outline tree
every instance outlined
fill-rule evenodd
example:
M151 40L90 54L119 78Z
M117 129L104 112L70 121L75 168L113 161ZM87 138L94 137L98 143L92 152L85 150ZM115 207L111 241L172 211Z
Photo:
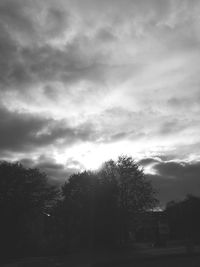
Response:
M83 171L85 172L78 173L71 175L69 179L62 188L63 199L60 204L57 210L57 217L61 219L64 237L64 241L65 245L69 247L86 246L90 246L93 242L93 229L94 221L95 199L96 192L98 185L98 180L95 174L89 171Z
M62 225L65 238L65 245L69 247L86 246L92 247L107 246L113 245L116 235L115 227L117 218L116 214L117 210L116 188L112 180L111 176L109 176L111 180L107 179L103 179L103 176L101 172L94 172L86 171L81 173L73 174L65 184L62 189L64 198L61 202L58 210L59 212L58 217L61 218Z
M156 202L154 191L150 182L146 180L143 172L131 157L123 156L116 161L111 160L104 163L100 169L96 172L86 171L81 173L73 174L62 188L63 198L57 210L57 217L63 231L65 239L65 244L70 247L75 246L113 246L118 244L127 243L129 236L129 232L133 230L139 217L142 212L146 211L154 206Z
M155 197L155 192L152 187L151 182L146 179L142 169L141 169L131 157L125 156L120 156L117 161L109 161L104 164L100 173L104 181L106 180L110 182L113 186L115 188L113 197L117 200L118 214L118 223L119 243L126 243L129 237L129 233L135 229L140 214L148 210L153 208L157 203L157 199Z
M198 197L191 195L187 195L187 197L183 200L178 202L172 201L168 203L165 212L166 212L169 225L170 229L170 234L172 239L186 239L195 241L199 242L200 240L200 227L199 229L200 221L200 197Z
M46 174L41 172L37 169L33 168L25 169L19 162L11 163L4 161L0 161L0 205L1 219L0 223L1 241L1 252L6 250L10 253L16 252L19 247L23 248L31 245L30 234L30 224L34 221L36 217L43 213L53 205L56 200L58 192L57 188L49 184Z

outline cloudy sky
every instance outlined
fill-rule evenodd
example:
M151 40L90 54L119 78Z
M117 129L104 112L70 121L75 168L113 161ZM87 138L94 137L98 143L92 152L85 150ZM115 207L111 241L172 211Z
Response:
M159 197L163 202L183 197L186 193L200 194L200 63L200 0L41 0L0 0L0 159L21 161L25 166L36 166L47 172L53 180L62 181L71 173L78 170L98 168L103 161L125 154L130 155L142 165L148 176L159 190Z

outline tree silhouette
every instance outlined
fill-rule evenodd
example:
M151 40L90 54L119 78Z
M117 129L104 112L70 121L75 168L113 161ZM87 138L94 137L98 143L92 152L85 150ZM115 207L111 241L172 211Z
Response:
M60 216L64 219L63 227L68 228L65 232L65 239L76 245L91 245L95 246L104 245L111 246L126 243L129 239L130 232L135 230L135 225L140 213L146 211L154 206L156 201L154 192L150 182L146 180L143 172L131 157L123 156L116 161L111 160L104 163L98 171L94 172L86 172L74 174L69 179L62 188L63 196L64 197L60 204Z
M29 248L27 247L32 245L30 224L34 222L34 220L52 206L56 198L58 191L55 187L49 184L46 175L38 170L33 168L27 169L23 167L20 163L11 163L3 161L0 164L0 208L1 216L0 225L1 239L0 244L1 248L1 252L5 252L8 254L19 253L19 250L24 250Z
M104 180L106 179L112 183L114 188L115 196L117 200L118 212L119 241L121 244L128 242L130 232L134 231L140 214L152 208L157 204L157 200L155 197L155 192L152 187L151 182L146 180L145 176L142 169L136 164L132 157L124 156L120 156L116 162L112 161L106 162L103 167L101 172L104 176Z
M195 241L195 242L200 241L200 231L199 227L200 223L200 198L192 195L188 195L183 201L179 201L179 202L172 201L168 203L165 211L167 215L168 221L170 228L171 239L187 239Z
M64 243L66 247L71 247L90 246L91 244L93 220L94 202L94 196L97 186L97 180L95 176L92 172L87 171L75 174L72 175L62 188L63 199L56 208L56 216L59 222L59 227L63 235Z

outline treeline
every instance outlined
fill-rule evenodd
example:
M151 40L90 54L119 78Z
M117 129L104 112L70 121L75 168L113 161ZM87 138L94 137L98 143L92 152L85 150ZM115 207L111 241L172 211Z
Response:
M182 202L169 202L164 212L155 214L152 209L158 205L155 191L152 186L151 182L147 180L142 170L131 157L123 156L115 161L111 160L104 163L98 171L86 171L74 174L59 188L50 184L46 174L34 168L25 168L19 163L0 162L0 257L28 256L49 254L53 255L66 253L78 249L112 248L127 245L134 240L158 242L162 236L157 236L160 223L169 224L169 238L173 240L184 239L200 242L200 197L189 196Z
M1 214L0 227L0 252L4 255L26 255L50 253L59 253L81 248L94 248L104 246L118 246L128 243L139 222L140 214L151 209L156 205L157 201L151 182L146 180L143 171L134 161L131 157L123 156L116 161L111 161L105 162L100 170L93 172L89 171L73 174L65 184L59 189L49 184L46 174L36 169L32 168L26 169L19 163L0 162L0 210Z

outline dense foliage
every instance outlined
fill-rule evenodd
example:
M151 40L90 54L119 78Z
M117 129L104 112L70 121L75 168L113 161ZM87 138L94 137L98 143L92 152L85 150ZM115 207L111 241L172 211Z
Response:
M147 180L142 170L131 157L121 156L115 161L111 160L104 163L98 171L86 171L73 174L60 189L50 184L47 175L34 168L25 168L19 163L0 162L0 211L1 215L0 226L0 256L13 256L32 255L48 253L57 254L76 249L85 248L113 247L125 245L132 241L135 233L147 226L147 220L150 226L157 229L158 220L149 220L155 217L152 209L158 204L151 182ZM164 223L168 223L170 231L170 239L188 239L199 242L200 238L199 226L200 222L200 197L188 196L184 201L168 203L165 211L158 214L164 215L165 219ZM157 223L152 224L153 221L157 221Z
M39 227L41 218L45 213L54 203L58 193L58 189L48 183L46 174L42 173L37 169L32 168L28 169L24 168L20 163L10 163L3 161L0 164L0 210L1 214L0 227L0 251L2 254L7 253L11 254L28 253L28 251L34 251L37 247L41 245L41 231L36 228Z
M99 170L94 172L89 171L73 174L62 187L58 199L58 189L48 183L47 175L34 168L24 168L21 164L17 163L0 162L0 210L1 214L0 229L1 238L0 245L1 252L6 252L12 254L24 254L49 251L56 253L60 251L68 251L75 248L92 248L102 246L118 246L126 243L130 241L132 235L136 229L140 214L154 207L156 203L155 193L150 182L146 180L143 172L131 157L123 156L116 161L111 161L105 162Z
M166 208L166 210L168 221L170 228L170 238L176 240L187 240L189 239L194 241L195 242L199 242L200 240L200 227L199 229L200 221L200 198L195 196L189 195L182 201L177 202L173 201L169 202Z
M154 207L157 202L155 197L155 193L150 182L146 180L143 172L131 157L122 156L116 162L111 160L105 163L99 171L95 172L85 172L72 175L68 181L62 188L63 200L59 207L60 211L61 221L65 221L64 225L65 229L65 241L69 246L73 245L104 246L112 246L126 243L130 240L130 236L134 233L140 213L144 212Z

